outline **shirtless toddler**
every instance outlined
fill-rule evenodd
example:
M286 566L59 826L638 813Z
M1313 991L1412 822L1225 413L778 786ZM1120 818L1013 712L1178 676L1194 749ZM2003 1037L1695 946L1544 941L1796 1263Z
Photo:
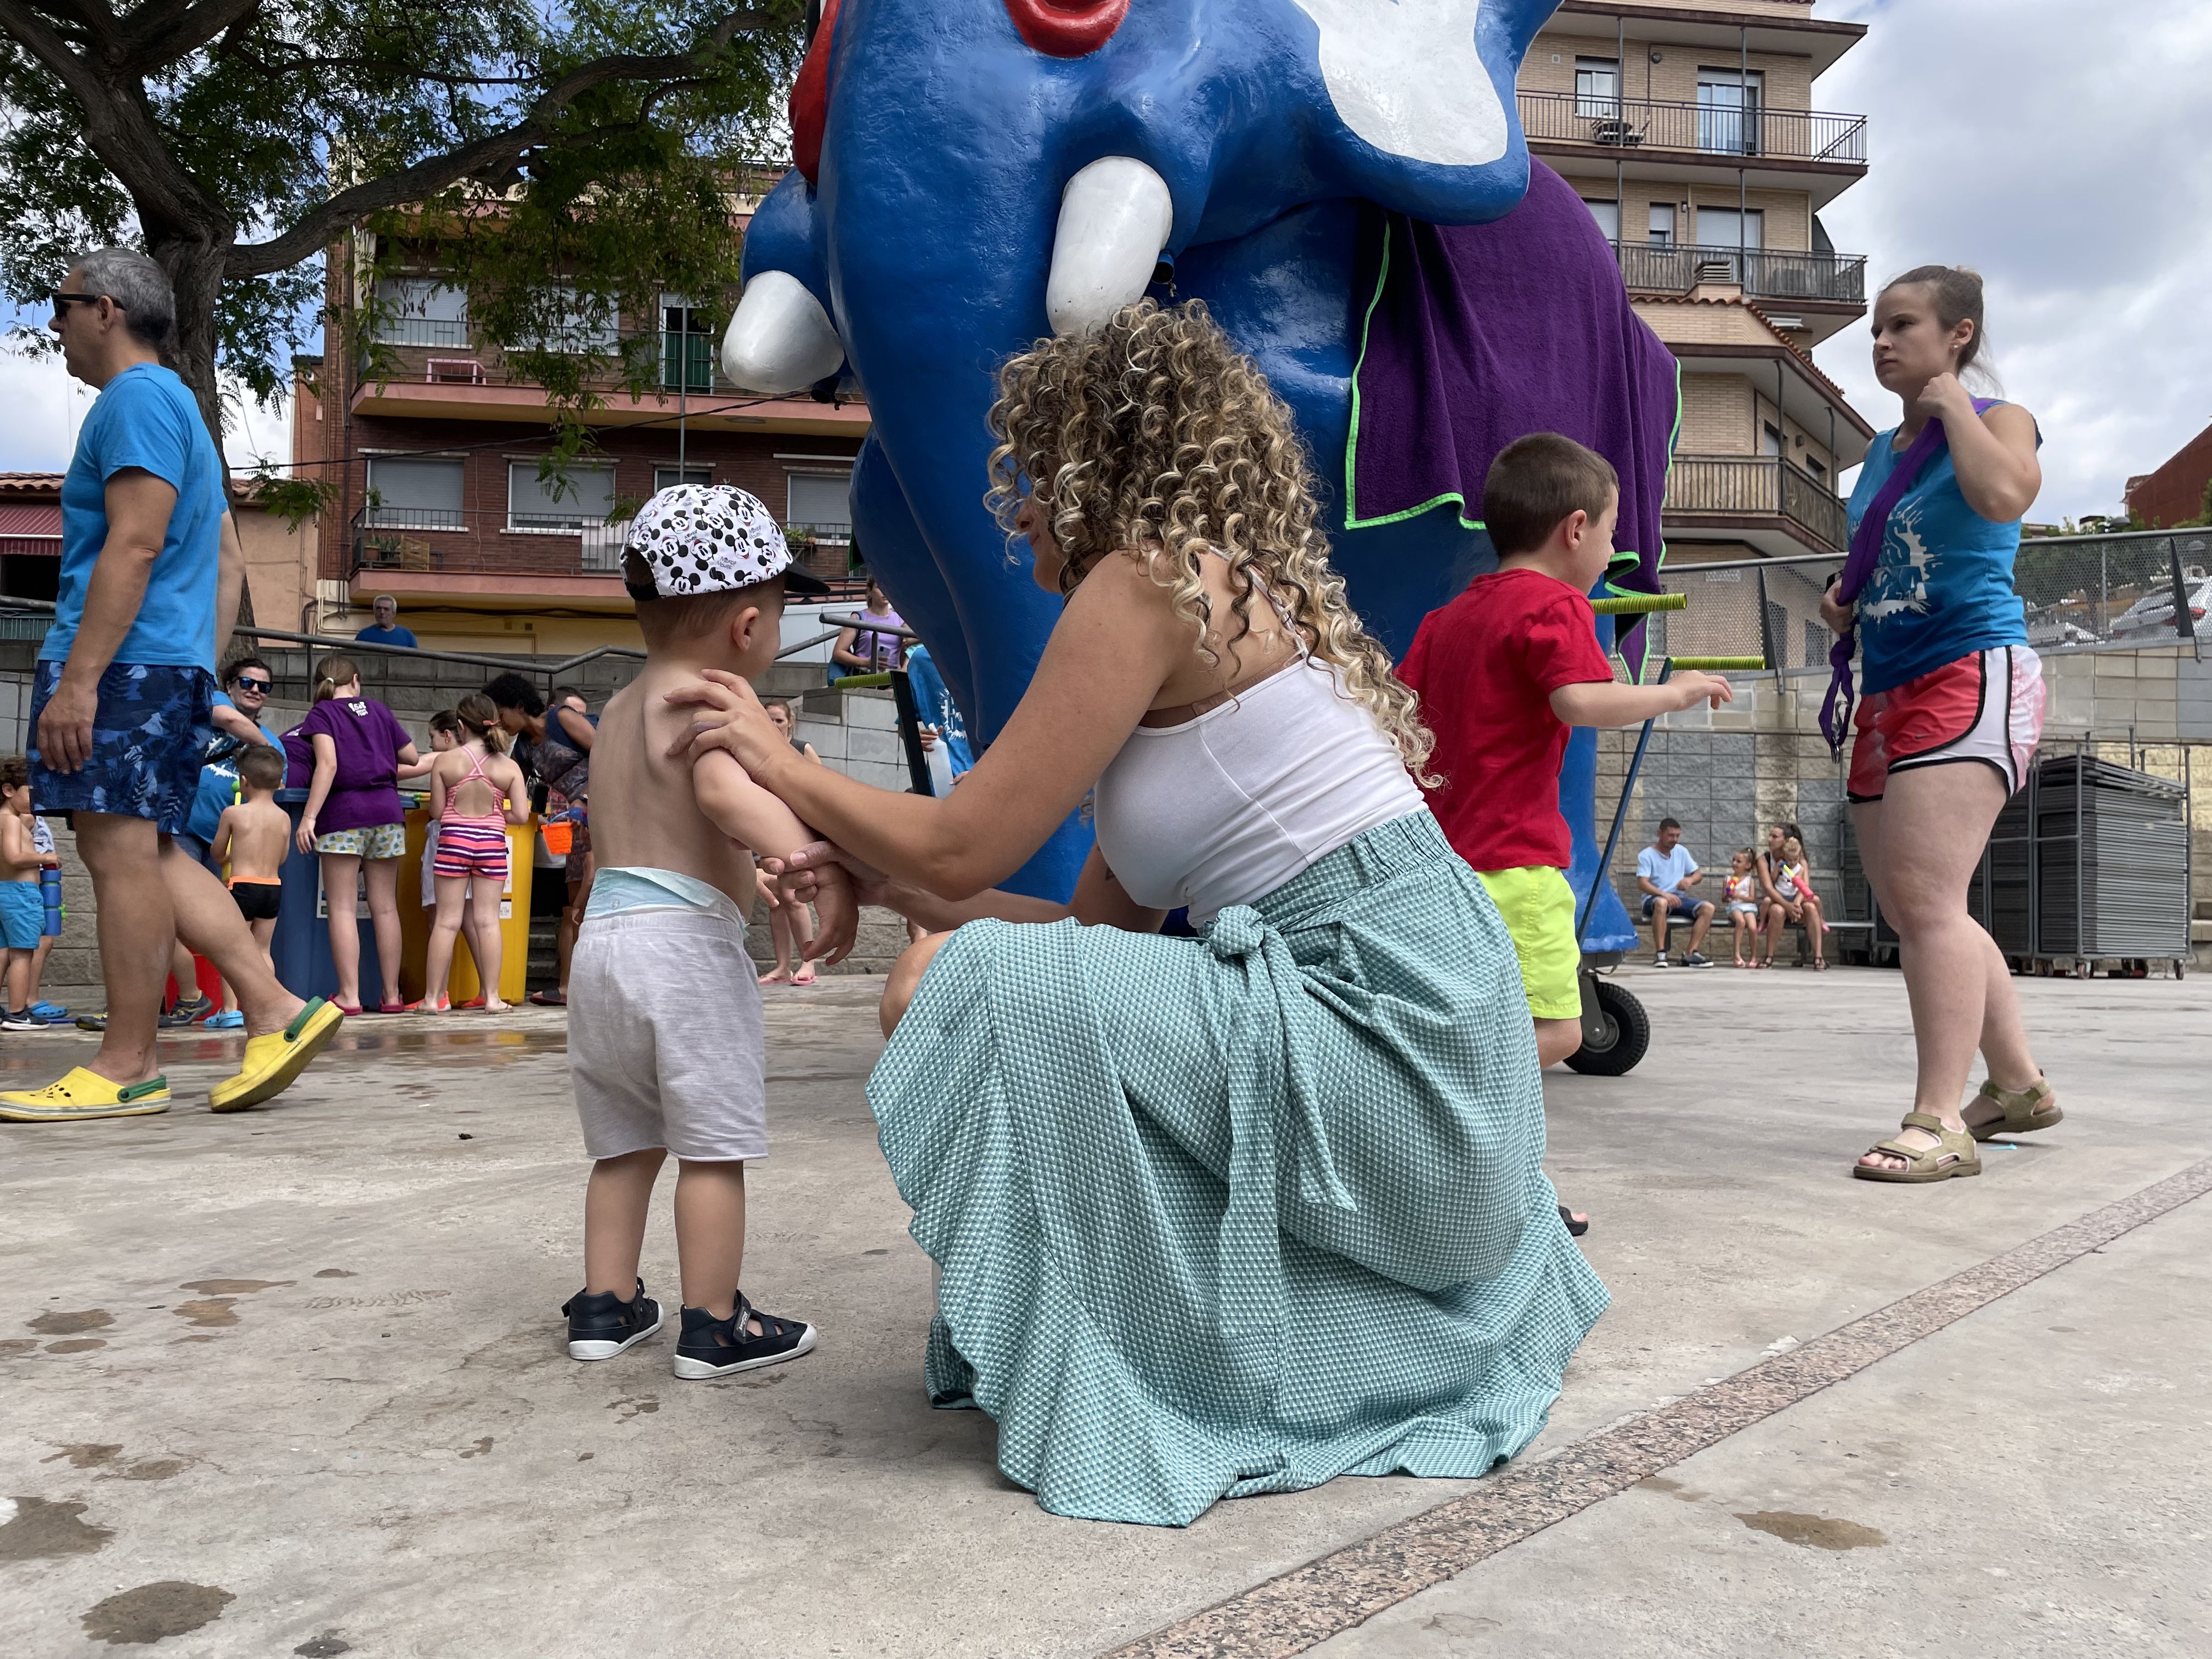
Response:
M661 1310L645 1292L637 1268L653 1184L668 1152L680 1160L674 1207L684 1309L672 1370L678 1379L706 1379L787 1361L814 1348L813 1327L755 1310L739 1290L744 1229L744 1164L767 1152L762 1006L746 944L746 915L755 894L754 854L785 858L813 836L781 800L757 786L725 750L671 759L691 733L692 713L665 700L711 667L753 678L775 660L786 590L818 593L823 585L794 567L774 516L754 497L733 488L685 485L657 493L635 517L623 568L647 650L641 675L605 706L592 753L592 834L599 866L572 963L568 1042L586 1149L595 1160L586 1200L586 1289L565 1305L572 1358L609 1359L659 1329ZM817 898L826 936L849 935L854 896L844 884Z
M257 744L241 750L235 763L243 799L224 810L210 843L210 859L218 866L228 863L229 888L255 939L275 971L270 946L281 907L281 871L292 844L294 827L290 816L273 798L286 777L287 762L283 750Z

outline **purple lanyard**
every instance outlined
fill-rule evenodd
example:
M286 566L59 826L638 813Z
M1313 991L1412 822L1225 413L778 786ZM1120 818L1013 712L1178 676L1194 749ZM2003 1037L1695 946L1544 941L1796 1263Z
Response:
M1889 518L1929 462L1948 447L1942 421L1931 417L1898 460L1869 504L1853 536L1838 588L1838 603L1854 605L1878 566ZM1820 727L1833 755L1840 753L1856 698L1851 665L1856 647L1856 625L1839 635L1831 651L1832 679L1820 714ZM1977 417L1996 404L1996 399L1976 398L1972 401Z

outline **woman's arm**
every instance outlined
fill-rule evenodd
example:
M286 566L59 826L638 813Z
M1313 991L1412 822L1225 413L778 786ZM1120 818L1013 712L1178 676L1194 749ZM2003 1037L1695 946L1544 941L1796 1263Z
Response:
M1170 609L1170 596L1129 558L1102 560L1068 599L1025 696L1000 734L956 791L943 799L870 787L796 755L743 680L710 673L711 684L671 692L671 702L694 705L700 717L692 744L728 749L753 778L786 800L817 832L891 876L947 900L973 897L1011 876L1078 805L1128 738L1170 675L1196 647L1191 630Z
M1767 854L1763 852L1755 855L1754 870L1765 899L1776 902L1783 902L1773 880Z
M314 826L337 776L337 760L334 740L327 733L317 732L310 734L315 759L309 792L295 842L302 853L313 853L315 837Z
M831 656L834 664L864 670L871 665L867 660L858 654L855 649L859 629L849 625L842 629L833 647Z
M1962 496L1978 514L1997 524L2020 520L2034 501L2041 483L2035 423L2028 411L2013 404L2000 404L1976 416L1971 397L1955 376L1942 374L1930 381L1920 396L1917 407L1944 422L1945 433Z
M553 712L562 732L580 752L588 755L592 747L596 734L587 718L563 704L557 707Z

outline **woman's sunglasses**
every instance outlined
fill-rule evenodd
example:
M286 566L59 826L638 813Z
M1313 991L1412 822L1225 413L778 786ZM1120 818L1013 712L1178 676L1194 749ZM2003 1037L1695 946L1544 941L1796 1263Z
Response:
M240 678L233 682L234 688L238 690L264 693L270 691L273 686L273 681L246 678Z

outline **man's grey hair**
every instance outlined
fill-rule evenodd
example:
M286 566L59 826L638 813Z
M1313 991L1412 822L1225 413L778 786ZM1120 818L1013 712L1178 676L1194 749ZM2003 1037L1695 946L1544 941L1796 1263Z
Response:
M372 608L376 605L390 603L397 610L398 602L392 594L378 594L372 599Z
M128 332L143 344L158 348L167 340L174 324L175 311L173 286L161 266L145 254L127 248L112 246L90 252L75 261L72 267L79 275L86 293L106 295L124 312Z

